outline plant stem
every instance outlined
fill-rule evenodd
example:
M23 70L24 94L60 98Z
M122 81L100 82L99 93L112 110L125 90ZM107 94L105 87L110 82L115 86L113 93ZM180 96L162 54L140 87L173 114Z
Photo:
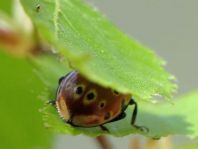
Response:
M102 136L98 136L97 138L96 136L96 141L97 141L101 148L102 149L113 149L112 146L112 145L108 139L106 138L108 137Z
M141 148L140 145L141 147L141 142L140 138L133 138L131 144L130 145L130 149L140 149Z

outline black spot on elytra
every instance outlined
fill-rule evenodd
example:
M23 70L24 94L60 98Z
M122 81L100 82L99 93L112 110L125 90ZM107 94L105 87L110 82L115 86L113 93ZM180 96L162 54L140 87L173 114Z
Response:
M89 100L93 100L95 98L95 94L92 92L87 94L87 99Z
M76 94L81 95L83 92L83 88L80 86L78 86L75 91Z
M102 108L106 105L104 104L106 103L102 102L99 104L100 108Z
M107 120L111 117L111 116L110 112L106 112L104 116L104 119Z

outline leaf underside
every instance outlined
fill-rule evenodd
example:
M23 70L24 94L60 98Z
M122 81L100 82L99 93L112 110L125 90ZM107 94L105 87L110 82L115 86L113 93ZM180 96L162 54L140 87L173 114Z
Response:
M198 97L198 91L184 96L175 100L174 104L166 103L156 104L150 103L143 101L138 101L139 109L136 124L138 125L147 127L150 131L147 133L143 133L132 127L130 123L133 107L131 106L126 110L127 116L125 119L119 121L106 124L105 125L110 131L110 135L119 137L131 134L138 133L150 137L155 138L159 138L164 136L180 134L185 135L196 136L198 133L196 105L196 101ZM77 127L73 127L63 121L59 115L55 107L47 103L42 110L44 116L45 126L58 132L63 133L75 135L81 134L85 134L93 137L108 133L101 130L100 127L86 128ZM55 99L55 91L58 86L58 81L59 77L70 71L68 66L66 70L53 68L64 68L65 65L57 61L52 57L43 57L34 61L37 66L39 66L37 69L39 75L53 83L50 85L52 90L47 92L42 98L46 103L51 99ZM51 68L47 66L53 65ZM53 85L56 84L56 86Z
M105 86L117 89L120 92L133 94L138 99L149 99L153 95L159 95L169 98L176 87L169 79L174 78L162 68L163 61L154 54L150 49L146 48L120 31L109 21L96 10L96 9L89 6L82 1L78 0L41 0L32 1L22 0L21 2L38 30L41 36L55 47L57 51L61 53L70 63L73 69L77 69L81 73L91 80Z
M81 1L77 0L61 0L51 1L47 0L41 1L28 1L22 0L22 4L32 19L42 38L46 40L53 45L56 49L64 58L64 62L58 60L53 56L38 57L33 60L37 67L37 73L49 89L42 98L46 103L49 99L55 99L55 91L58 85L57 80L62 76L68 73L71 69L76 69L91 80L105 86L111 87L123 92L132 93L138 101L139 107L139 111L136 124L146 126L149 130L148 134L141 132L131 126L130 121L133 106L127 109L127 117L120 121L109 123L105 125L110 131L110 134L116 136L124 136L133 133L139 133L151 137L156 138L173 134L197 135L196 119L188 113L194 113L196 108L191 105L198 95L197 93L178 99L175 105L165 104L151 104L137 99L147 99L156 93L165 97L170 97L172 92L175 90L175 85L170 81L171 75L166 72L162 67L163 61L157 57L150 49L144 47L136 41L131 39L127 36L119 31L116 27L97 11L88 6ZM56 110L53 106L46 104L42 111L44 115L45 126L60 132L73 135L84 134L94 137L106 133L98 127L88 128L73 127L63 122ZM192 108L186 109L182 109L185 104ZM69 61L69 66L67 61Z

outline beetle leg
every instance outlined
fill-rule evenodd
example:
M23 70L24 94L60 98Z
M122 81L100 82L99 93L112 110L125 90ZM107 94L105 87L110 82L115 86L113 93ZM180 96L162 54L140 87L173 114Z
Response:
M135 124L136 119L138 110L138 106L136 102L135 103L134 99L131 99L129 104L132 105L134 105L134 109L132 115L131 121L131 125L140 130L140 131L147 132L149 131L149 129L143 126L139 126Z
M131 99L129 104L132 105L134 105L134 109L132 115L131 121L131 125L135 125L136 118L137 116L138 106L136 102L132 99Z
M65 123L71 124L69 125L74 126L72 122L72 121L71 117L69 120L65 120L64 119Z
M126 117L126 113L124 112L122 112L122 113L112 120L107 123L117 121L125 118Z
M103 125L100 125L101 130L108 132L109 132L108 128Z
M108 123L120 120L126 117L126 113L124 112L122 112L122 113L112 120L108 122L106 123ZM107 129L104 125L100 125L100 128L104 131L105 131L109 132L108 127Z

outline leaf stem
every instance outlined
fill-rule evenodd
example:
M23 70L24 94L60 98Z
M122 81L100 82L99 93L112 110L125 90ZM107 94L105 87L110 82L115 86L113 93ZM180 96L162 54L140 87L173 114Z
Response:
M112 145L108 139L106 138L108 137L102 136L98 136L97 138L96 136L96 141L97 141L101 148L102 149L113 149L112 146Z

